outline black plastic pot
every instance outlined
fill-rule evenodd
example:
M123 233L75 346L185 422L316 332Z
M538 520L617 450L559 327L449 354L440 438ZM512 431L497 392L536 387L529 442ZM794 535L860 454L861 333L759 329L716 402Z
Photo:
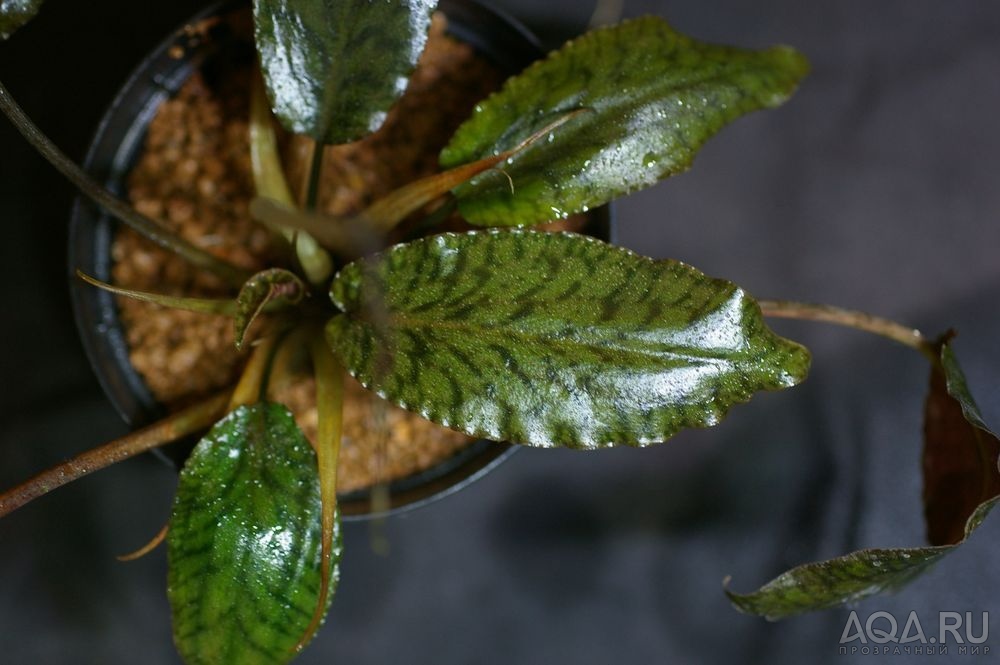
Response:
M139 427L162 417L165 413L129 361L127 344L113 295L82 283L73 276L77 269L109 282L112 263L109 250L118 223L87 200L77 199L71 216L69 257L70 287L76 321L88 357L108 398L130 427ZM112 191L122 195L125 179L140 154L147 127L161 103L179 90L182 85L215 49L236 49L239 57L254 58L252 44L241 42L223 22L211 39L201 41L183 28L159 45L133 72L102 119L85 160L85 168ZM472 46L502 71L514 74L543 54L537 41L523 26L506 16L473 0L443 0L438 7L448 16L448 33ZM480 440L435 466L389 484L390 513L417 507L462 489L494 468L517 449L508 445ZM370 492L361 490L340 497L341 510L346 519L372 517ZM610 212L605 208L592 212L586 233L611 240ZM188 25L213 16L226 16L241 9L244 3L226 2L212 7L192 18ZM186 55L179 60L170 52L180 45Z

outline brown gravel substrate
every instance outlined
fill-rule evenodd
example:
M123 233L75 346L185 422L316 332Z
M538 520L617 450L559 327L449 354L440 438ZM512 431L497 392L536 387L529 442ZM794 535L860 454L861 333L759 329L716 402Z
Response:
M129 197L137 209L178 229L183 237L245 268L257 269L281 263L269 233L250 220L247 210L253 191L248 142L248 83L251 70L244 67L214 83L199 73L191 78L176 97L162 105L150 126L145 149L129 180ZM457 126L501 79L469 49L443 36L443 22L436 19L429 44L408 91L378 133L354 144L326 149L320 208L339 214L360 210L376 198L437 168L437 154ZM176 311L128 299L118 299L133 362L158 400L173 407L230 384L237 377L242 359L233 346L232 324L228 318ZM389 405L348 380L339 488L346 491L401 477L430 466L468 444L468 438ZM218 296L228 293L220 283L123 228L113 242L113 281L125 287L171 294ZM316 417L313 380L305 378L282 392L309 436L315 433ZM287 141L285 157L291 183L300 183L312 146L308 140L297 138Z

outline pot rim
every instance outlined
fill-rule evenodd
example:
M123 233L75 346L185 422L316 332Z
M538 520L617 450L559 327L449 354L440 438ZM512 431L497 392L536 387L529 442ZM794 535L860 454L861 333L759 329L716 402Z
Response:
M76 276L77 269L109 282L112 265L111 244L119 222L80 195L74 201L70 219L68 259L69 287L75 321L84 351L106 396L124 421L133 429L161 418L165 413L129 360L129 349L113 294L84 284ZM200 65L206 50L185 27L215 16L225 16L247 6L245 2L231 0L215 3L194 15L160 43L135 67L103 114L90 142L82 167L117 196L123 196L125 182L143 146L147 128L162 102L173 96ZM511 444L478 440L432 467L388 483L389 507L372 510L372 487L343 494L338 499L344 522L380 518L413 510L460 491L497 467L519 449ZM536 37L514 18L477 0L442 0L437 8L448 16L448 34L466 43L510 76L545 54ZM603 207L589 213L588 232L614 243L610 207ZM175 46L182 46L186 57L179 59L169 53ZM168 456L158 449L159 456L166 460Z

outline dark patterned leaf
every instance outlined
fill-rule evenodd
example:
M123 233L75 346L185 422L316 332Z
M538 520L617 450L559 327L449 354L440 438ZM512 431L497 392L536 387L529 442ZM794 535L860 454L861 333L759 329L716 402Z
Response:
M288 130L308 135L323 143L346 143L379 129L391 104L405 91L408 77L423 50L436 0L254 0L255 31L260 58L274 112Z
M493 172L488 172L455 190L463 215L474 224L501 226L526 225L582 211L686 169L702 144L723 126L746 112L781 104L792 92L809 67L802 56L786 46L757 52L700 43L674 32L661 18L647 17L586 34L507 82L502 90L478 106L475 115L461 127L441 156L442 166L451 167L505 151L563 114L583 110L576 117Z
M321 501L315 454L288 411L282 405L262 403L241 407L219 422L194 450L181 474L168 536L169 560L168 593L173 615L175 643L188 665L261 665L287 662L310 624L319 597L321 574ZM334 545L334 566L340 560L339 532ZM331 576L331 589L337 582L336 573Z
M779 576L756 591L744 595L725 590L733 605L742 612L762 616L770 620L776 620L810 611L834 607L900 588L928 569L951 548L918 548L867 549L825 561L801 565Z
M5 40L37 14L43 0L0 0L0 40Z
M867 549L826 561L802 565L783 574L754 592L744 595L727 592L734 605L742 611L775 619L855 601L903 586L927 570L942 557L960 545L977 529L1000 498L1000 472L997 465L1000 454L1000 441L984 424L948 341L940 343L939 362L932 367L931 388L925 413L925 498L931 547Z
M299 303L306 295L307 289L301 280L292 272L282 269L274 268L257 273L244 284L237 297L234 318L236 348L241 349L247 331L256 318L268 307Z
M716 425L732 404L746 401L755 390L786 388L804 379L809 360L806 350L768 331L753 300L730 282L712 279L677 261L654 261L581 235L494 231L463 234L445 234L394 247L381 255L351 264L341 271L332 284L332 299L344 311L327 325L328 342L354 376L383 396L438 423L482 437L541 446L559 445L588 448L620 444L641 445L665 440L683 428Z

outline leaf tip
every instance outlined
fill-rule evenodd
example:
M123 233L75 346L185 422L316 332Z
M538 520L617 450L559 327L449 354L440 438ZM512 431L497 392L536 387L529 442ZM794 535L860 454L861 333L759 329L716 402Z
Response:
M76 278L90 285L103 290L109 290L110 285L86 273L81 268L75 268L74 273Z
M785 103L797 89L801 82L811 72L811 64L805 55L793 47L785 45L775 45L759 53L771 70L771 84L762 88L759 101L764 107L773 109Z
M31 20L37 14L43 0L23 0L19 2L0 2L0 42L7 40L19 29Z
M789 388L803 383L808 377L812 360L811 352L805 347L795 342L781 338L785 348L785 357L778 372L777 383L779 388Z
M732 591L730 587L732 580L732 575L726 575L722 581L722 588L723 592L730 603L736 610L743 614L759 616L759 612L755 612L745 596Z
M793 77L800 80L810 73L811 69L811 65L807 57L800 51L792 46L784 45L778 45L770 48L777 58L784 62L786 71Z

